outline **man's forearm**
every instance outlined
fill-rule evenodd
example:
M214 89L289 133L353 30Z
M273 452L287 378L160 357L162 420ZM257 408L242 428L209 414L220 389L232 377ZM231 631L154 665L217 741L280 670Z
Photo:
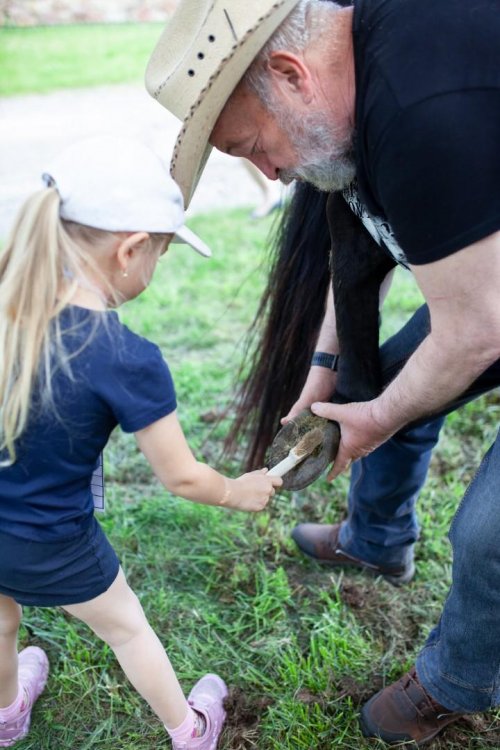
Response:
M500 233L496 233L454 254L434 263L412 268L429 306L431 321L431 332L418 348L398 375L379 398L372 402L373 419L392 434L406 424L426 415L435 413L455 399L491 364L500 357L500 311L498 303L498 286L500 279Z
M340 422L341 427L341 440L330 479L345 470L351 461L366 456L408 423L437 412L448 405L468 387L487 367L500 358L500 306L498 302L498 290L500 286L500 231L482 240L436 262L412 268L429 307L431 322L431 332L410 358L401 371L380 396L370 401L341 404L315 402L310 405L314 414Z
M455 342L446 344L431 333L421 344L398 375L377 399L372 402L372 412L374 420L386 432L393 434L405 425L420 418L437 412L463 393L466 389L497 357L494 350L479 351L473 346L468 348Z
M316 344L316 350L335 354L339 354L339 345L337 333L336 320L333 298L333 294L331 286L328 287L327 298L325 308L325 313L321 327Z

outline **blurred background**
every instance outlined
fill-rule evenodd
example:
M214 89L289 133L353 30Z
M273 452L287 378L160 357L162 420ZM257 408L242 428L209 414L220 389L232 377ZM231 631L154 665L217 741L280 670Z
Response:
M180 123L147 94L142 81L148 58L175 5L175 0L127 0L1 0L0 5L0 238L5 236L16 209L28 194L39 187L39 176L52 156L68 143L95 132L118 132L141 137L168 161ZM257 219L280 204L280 188L266 180L263 184L237 159L213 153L190 209L190 215L212 209L245 205L252 211L257 208Z
M27 26L47 25L73 23L104 22L157 21L161 22L166 21L176 4L175 0L150 0L146 3L135 0L3 0L0 4L0 23Z

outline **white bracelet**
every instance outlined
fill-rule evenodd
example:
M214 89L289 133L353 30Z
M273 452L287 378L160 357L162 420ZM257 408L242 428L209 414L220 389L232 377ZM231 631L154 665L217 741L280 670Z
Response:
M225 489L222 497L218 504L221 506L227 505L230 499L231 495L231 489L230 489L228 481L226 477L223 477Z

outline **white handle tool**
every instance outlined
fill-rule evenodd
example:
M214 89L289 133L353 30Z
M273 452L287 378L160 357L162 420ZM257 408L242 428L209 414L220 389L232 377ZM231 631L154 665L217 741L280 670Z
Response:
M284 459L270 469L267 476L277 476L281 477L295 467L309 455L313 452L316 447L323 441L323 434L320 428L315 428L305 434L297 444Z

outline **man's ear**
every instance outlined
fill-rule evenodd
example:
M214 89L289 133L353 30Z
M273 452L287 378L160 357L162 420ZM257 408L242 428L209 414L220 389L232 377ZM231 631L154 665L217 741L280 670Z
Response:
M313 97L313 82L310 70L302 59L298 56L290 52L284 51L276 51L271 54L268 63L268 68L271 79L273 83L281 92L286 97L291 100L297 101L297 97L305 104L309 104Z
M116 257L119 267L123 274L127 273L127 269L130 262L138 251L142 250L142 245L149 239L150 235L146 232L134 232L136 233L127 234L124 239L120 239L116 251Z

